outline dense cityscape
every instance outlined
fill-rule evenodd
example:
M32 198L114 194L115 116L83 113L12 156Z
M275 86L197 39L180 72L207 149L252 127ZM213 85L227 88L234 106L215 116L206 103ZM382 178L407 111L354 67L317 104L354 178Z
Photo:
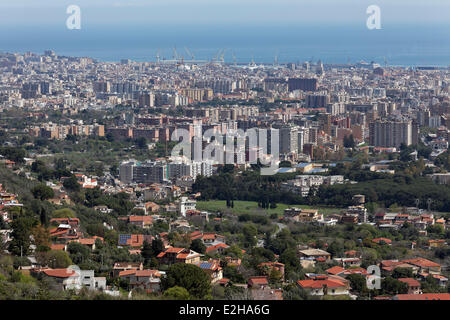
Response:
M57 52L0 53L0 300L38 299L195 300L450 300L450 230L450 67L400 67L363 61L345 64L327 64L317 61L266 64L225 62L223 49L209 62L185 58L174 50L174 59L163 59L158 55L146 63L125 59L118 62L103 62L87 57L60 56Z

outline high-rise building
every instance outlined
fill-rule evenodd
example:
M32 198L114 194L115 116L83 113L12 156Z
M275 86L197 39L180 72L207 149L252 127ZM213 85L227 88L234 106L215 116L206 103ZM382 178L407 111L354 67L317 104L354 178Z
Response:
M148 92L144 92L139 95L139 107L154 107L155 105L155 95L152 93Z
M280 154L284 154L294 152L292 153L297 153L298 151L298 132L297 128L288 126L290 127L284 127L280 128L279 135L279 141Z
M306 96L306 107L309 108L322 108L326 107L329 103L330 102L330 98L328 94L310 94Z
M318 80L315 78L289 78L288 83L288 88L289 92L297 90L308 91L317 91L318 87Z
M130 183L140 183L144 184L161 183L168 180L168 168L167 163L160 161L154 161L156 162L149 161L141 163L134 160L123 162L119 167L119 177L121 182L129 184Z
M403 143L407 145L410 145L414 143L413 139L413 128L412 121L408 120L398 121L380 120L369 123L369 133L370 145L377 147L388 147L386 148L394 147L398 148ZM417 126L415 124L414 130L417 130ZM414 137L418 136L414 133Z

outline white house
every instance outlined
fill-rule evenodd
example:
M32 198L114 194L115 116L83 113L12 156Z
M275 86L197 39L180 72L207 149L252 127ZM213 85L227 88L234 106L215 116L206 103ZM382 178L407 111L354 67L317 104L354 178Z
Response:
M196 200L190 199L187 197L181 197L181 198L179 201L178 211L182 214L181 215L185 217L186 216L186 212L192 210L196 210Z

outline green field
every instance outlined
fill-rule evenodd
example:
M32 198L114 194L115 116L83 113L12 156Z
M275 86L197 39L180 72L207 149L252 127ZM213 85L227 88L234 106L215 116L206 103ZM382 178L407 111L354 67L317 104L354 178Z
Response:
M201 210L213 212L222 211L222 212L229 211L237 215L246 213L251 214L256 214L260 213L271 214L275 213L281 216L283 215L285 209L291 207L296 207L306 209L318 209L320 213L327 214L340 212L341 209L337 208L329 208L313 207L305 205L290 205L278 203L276 208L266 210L258 207L258 203L249 201L234 201L234 208L226 208L226 200L213 200L209 201L197 201L197 210Z

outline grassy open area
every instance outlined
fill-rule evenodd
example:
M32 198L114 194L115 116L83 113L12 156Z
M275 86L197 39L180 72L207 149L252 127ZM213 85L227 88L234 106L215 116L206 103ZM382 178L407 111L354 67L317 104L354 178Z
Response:
M201 210L213 212L230 210L234 214L245 214L243 213L253 214L264 213L269 215L275 213L281 216L283 215L285 209L291 207L295 207L307 209L317 209L325 215L338 212L342 209L336 208L329 208L313 207L305 205L290 205L278 203L276 208L272 209L265 209L259 208L257 202L247 201L234 201L234 208L226 208L226 200L212 200L208 201L197 201L197 210Z

